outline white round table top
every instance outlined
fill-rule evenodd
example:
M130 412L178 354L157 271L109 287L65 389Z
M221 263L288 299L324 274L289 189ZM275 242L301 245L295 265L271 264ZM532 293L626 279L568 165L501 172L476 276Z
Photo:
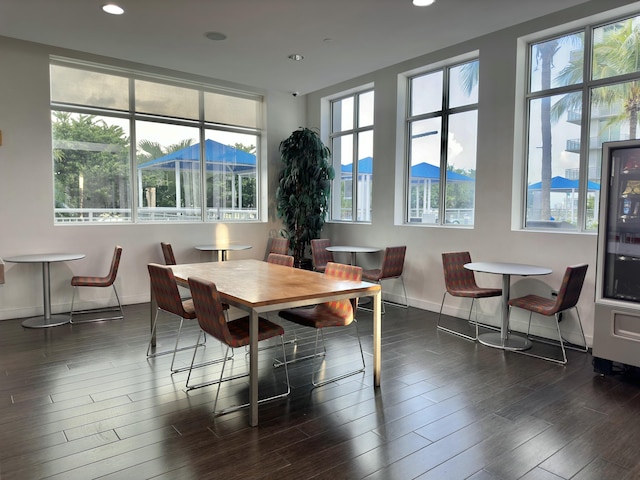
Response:
M36 263L59 262L76 260L84 258L87 255L79 253L43 253L41 254L27 254L4 258L5 261L13 263Z
M233 244L211 244L209 245L204 245L196 246L195 248L201 251L221 251L225 250L230 251L235 251L251 249L252 247L251 245Z
M329 246L324 248L328 251L335 252L365 253L370 253L377 252L381 250L381 248L377 247L348 246L336 245L338 246Z
M502 262L472 262L464 265L464 268L479 272L496 274L509 275L529 276L536 275L546 275L552 273L551 269L543 267L525 264Z

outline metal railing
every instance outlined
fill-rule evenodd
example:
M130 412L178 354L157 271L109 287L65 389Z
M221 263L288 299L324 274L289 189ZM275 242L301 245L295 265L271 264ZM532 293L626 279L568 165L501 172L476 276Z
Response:
M132 222L132 209L79 208L54 208L55 223L68 224L118 222ZM144 207L137 210L137 223L164 222L202 222L202 208L183 208L161 207L152 208ZM205 221L249 221L258 219L257 209L212 208L205 209Z

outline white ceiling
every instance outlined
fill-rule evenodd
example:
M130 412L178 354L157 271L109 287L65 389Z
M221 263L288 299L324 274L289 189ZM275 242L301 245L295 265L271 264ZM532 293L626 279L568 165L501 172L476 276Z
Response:
M126 11L124 15L114 16L101 12L102 0L0 0L0 35L83 51L277 91L307 93L450 45L585 2L585 0L439 0L431 7L414 7L409 0L116 0ZM211 30L227 34L227 40L213 42L203 35ZM301 53L305 58L300 63L286 58L293 53Z

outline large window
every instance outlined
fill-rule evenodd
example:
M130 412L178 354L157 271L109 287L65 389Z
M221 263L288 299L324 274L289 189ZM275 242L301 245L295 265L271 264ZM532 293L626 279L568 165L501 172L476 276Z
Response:
M341 221L370 222L373 180L373 160L374 94L373 90L369 90L331 101L331 146L333 165L336 174L332 185L331 216L332 220Z
M55 223L128 222L240 221L258 219L258 179L261 105L263 100L257 96L214 91L206 86L163 82L158 79L141 78L142 74L79 66L59 60L51 64L51 90L55 209Z
M409 100L407 122L408 170L406 222L443 225L474 225L478 91L478 74L479 62L475 60L439 69L409 78Z
M528 77L527 100L528 135L526 153L525 228L556 228L578 231L597 231L602 142L637 138L638 114L640 104L640 17L632 17L604 24L590 26L539 42L528 44Z

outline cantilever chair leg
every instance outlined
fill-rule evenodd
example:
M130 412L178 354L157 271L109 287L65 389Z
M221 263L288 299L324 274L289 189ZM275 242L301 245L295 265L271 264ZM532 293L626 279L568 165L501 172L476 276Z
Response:
M113 320L124 319L124 312L114 283L112 286L118 303L118 307L109 307L76 311L73 310L77 286L74 286L72 297L71 309L69 314L70 324L75 324L88 323L109 320ZM84 320L73 320L74 315L88 314L93 313L118 312L119 310L120 314L108 317L95 318L91 318Z
M323 348L324 346L324 335L322 329L317 329L315 346L314 351L314 355L310 356L313 358L312 373L312 385L315 387L319 387L335 381L340 380L359 373L364 372L366 367L360 338L356 319L351 322L355 325L357 338L361 356L362 363L362 367L356 370L335 376L331 378L320 381L316 381L316 373L318 369L316 367L316 357L324 355L317 353L318 343L318 336L322 337Z
M478 330L477 311L476 309L476 318L474 322L475 324L475 336L468 335L458 331L445 327L441 325L441 319L443 307L447 292L445 291L442 301L441 306L438 317L437 324L437 329L450 333L455 335L475 342L478 338L479 328ZM475 302L475 298L472 297L472 303L469 312L468 322L472 324L471 318Z

